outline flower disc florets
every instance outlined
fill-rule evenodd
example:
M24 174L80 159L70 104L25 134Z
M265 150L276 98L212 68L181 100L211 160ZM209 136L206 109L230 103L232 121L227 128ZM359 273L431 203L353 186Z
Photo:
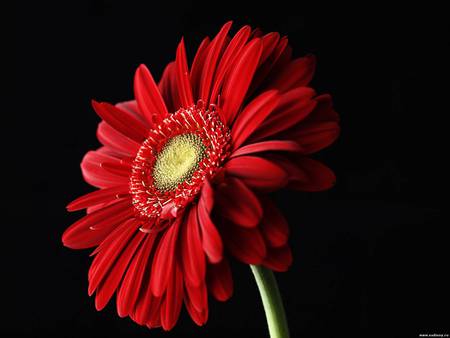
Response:
M133 162L130 180L130 191L135 209L140 217L150 220L161 216L166 206L181 208L194 199L200 189L205 178L213 176L229 153L230 144L230 133L227 127L222 123L216 107L212 105L205 109L201 101L197 104L188 108L182 108L165 119L149 132L149 136L142 144Z

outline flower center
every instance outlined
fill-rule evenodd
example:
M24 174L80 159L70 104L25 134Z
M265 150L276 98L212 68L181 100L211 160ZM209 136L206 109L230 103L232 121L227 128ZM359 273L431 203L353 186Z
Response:
M152 175L154 180L154 184L157 189L161 191L167 191L175 189L181 183L191 178L194 172L198 169L198 165L205 156L206 149L200 137L194 134L190 133L173 137L169 140L157 156L154 166Z
M129 185L136 216L145 221L146 227L158 228L160 223L183 208L194 200L201 189L204 181L213 177L229 154L230 150L230 130L222 123L219 113L213 104L206 108L200 100L196 105L180 109L167 117L149 131L148 137L142 144L133 161Z

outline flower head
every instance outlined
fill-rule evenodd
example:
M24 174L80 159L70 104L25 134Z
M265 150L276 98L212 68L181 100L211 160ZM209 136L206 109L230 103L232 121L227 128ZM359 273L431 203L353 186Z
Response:
M63 245L76 249L96 247L93 253L94 258L89 273L89 295L95 294L96 309L103 309L115 292L119 316L129 316L139 324L169 330L176 324L183 302L193 321L202 326L208 319L208 294L221 301L227 300L233 293L233 283L227 256L231 256L246 264L259 264L276 271L286 271L293 260L287 243L289 231L285 218L268 197L267 193L283 188L311 191L323 190L332 186L336 178L330 169L307 156L333 143L339 133L338 116L333 110L330 95L318 95L308 85L315 69L315 58L310 55L296 59L292 57L287 38L275 33L264 34L245 25L230 39L231 23L226 23L212 41L207 38L203 40L189 69L183 40L179 43L175 61L168 64L158 85L144 64L137 69L134 82L135 100L114 105L93 101L93 108L102 119L96 135L103 146L86 154L81 164L85 181L99 189L77 199L67 206L70 211L86 209L88 214L69 227L63 235Z

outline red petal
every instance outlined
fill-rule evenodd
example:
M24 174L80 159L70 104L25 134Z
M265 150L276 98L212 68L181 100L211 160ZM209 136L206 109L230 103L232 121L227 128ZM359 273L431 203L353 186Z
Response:
M137 232L137 228L139 223L136 219L130 218L124 222L112 232L109 235L99 246L94 252L96 255L90 267L88 274L89 285L88 294L92 295L108 271L110 267L121 253L123 249L128 243L133 235Z
M91 296L102 280L112 264L123 248L128 242L131 237L135 232L136 219L130 218L115 228L97 247L91 254L90 256L95 256L88 272L88 277L89 283L88 294ZM94 276L94 284L92 282Z
M292 61L292 48L288 43L287 37L283 37L286 39L285 40L283 44L283 38L282 38L280 42L281 46L285 45L277 59L273 61L273 65L272 66L269 75L268 73L268 78L270 81L269 80L267 84L271 89L272 87L273 80L277 78L283 71Z
M264 122L252 136L252 141L263 139L276 134L289 128L295 125L304 119L311 113L316 105L316 101L312 98L315 94L314 90L306 87L301 87L290 91L282 95L281 99L278 105Z
M210 214L213 208L214 200L214 191L209 180L205 179L201 192L200 198L205 207L206 211Z
M243 182L238 179L229 177L226 181L226 184L223 184L220 188L217 195L217 202L220 208L220 213L226 218L238 225L245 227L256 227L262 218L263 212L261 205L258 198ZM236 198L237 195L240 198Z
M192 95L192 91L191 87L188 67L187 63L186 54L184 43L184 39L182 39L178 46L176 54L176 75L178 87L178 92L182 106L187 107L192 106L194 103Z
M135 311L132 316L132 319L141 325L145 325L151 321L154 321L155 317L159 316L162 297L154 297L152 293L149 281L150 275L151 274L147 273L146 278L143 282L144 289L142 290L142 294L138 297L136 306ZM150 271L151 267L149 266L146 272ZM151 264L151 261L148 263Z
M106 162L119 163L122 159L113 154L108 151L108 148L104 147L101 147L97 149L98 150L88 152L89 156L85 156L86 160L91 163L101 167L100 165L102 162Z
M182 226L181 233L181 265L187 282L195 286L199 286L204 281L206 268L205 256L203 251L197 215L197 211L195 207L191 207L189 214Z
M136 118L141 122L148 128L150 125L141 111L138 106L136 100L128 100L130 101L126 101L120 102L115 104L115 106L122 110L127 112Z
M323 94L316 97L317 104L314 110L308 117L304 122L321 122L330 121L339 122L339 115L334 111L331 96L328 94Z
M208 299L206 285L204 280L200 285L196 286L190 285L189 283L185 283L186 295L197 312L202 312L208 308Z
M202 72L200 90L200 98L206 103L208 103L211 89L213 76L216 69L220 54L221 54L225 43L228 32L230 29L232 24L231 20L222 27L220 31L217 35L212 41L207 55L204 63L204 67Z
M301 144L302 152L304 154L309 154L314 153L328 146L334 142L338 137L340 133L340 128L337 122L324 122L320 123L312 123L304 124L291 133L289 133L289 137L295 140Z
M274 51L277 46L280 39L280 34L276 32L272 32L267 34L262 37L263 47L262 56L261 54L260 64L264 63Z
M195 323L196 324L200 326L204 325L208 319L208 307L201 311L198 311L194 306L189 298L185 292L184 303L192 319Z
M290 246L286 245L279 248L268 248L267 255L262 264L265 267L275 271L282 272L287 271L292 263L293 258Z
M201 43L197 51L191 66L190 77L191 84L194 101L199 95L200 85L200 81L203 67L205 67L204 63L208 52L209 51L210 41L209 37L206 37Z
M144 289L143 280L146 270L151 268L149 260L156 236L147 235L139 251L134 257L117 293L117 310L120 317L124 317L130 314L136 306L141 289Z
M234 149L236 149L252 134L274 109L278 105L279 99L278 93L275 91L267 91L262 94L250 102L238 116L232 127L231 134Z
M103 278L96 291L95 304L97 310L99 311L105 307L118 287L127 268L132 260L142 241L145 237L144 233L137 232L129 242L127 242L125 247L117 258L111 265L110 269Z
M158 308L157 311L155 313L150 319L148 323L146 323L146 326L150 329L157 328L161 327L161 313Z
M222 56L215 75L214 84L210 100L210 102L216 102L217 97L220 88L222 84L223 80L238 56L248 39L250 35L251 29L249 26L244 26L238 31L228 45Z
M279 73L271 83L269 87L270 88L276 89L282 92L290 90L298 87L302 87L308 85L312 78L315 70L316 60L313 55L307 55L307 56L293 60Z
M224 85L223 92L223 113L226 119L227 124L231 125L237 114L243 101L253 77L255 71L258 65L262 50L262 42L260 38L250 41L243 51L241 57L237 61L228 78Z
M278 247L282 246L286 244L289 236L289 228L286 219L280 211L267 197L262 200L263 204L264 214L261 225L261 231L267 244L271 247Z
M110 104L105 102L101 103L92 100L92 105L97 114L112 127L121 133L140 144L147 137L148 131L144 124L127 112L116 107Z
M263 152L283 151L292 152L299 152L303 150L296 142L285 140L287 141L275 140L271 141L265 141L251 144L241 147L231 154L230 158L232 158L245 155L258 153Z
M124 177L128 179L131 173L132 168L132 164L126 160L118 160L120 161L115 161L113 162L109 161L105 161L100 163L100 166L108 172L116 175Z
M204 198L200 198L199 202L197 206L197 214L199 223L201 227L202 243L203 249L211 262L219 262L222 258L223 250L223 246L221 238L216 227L211 220L209 212ZM203 189L202 190L202 196L203 194Z
M122 236L124 232L130 230L130 224L134 224L136 220L134 217L130 217L130 218L124 221L109 233L105 239L96 247L90 255L92 257L96 256L99 252L111 246L113 242L117 241L118 238ZM91 267L89 271L88 278L90 281L91 277L91 273L95 271L95 269L93 265L91 265Z
M315 160L305 157L295 160L295 169L289 173L290 177L289 188L305 191L320 191L329 189L335 184L336 178L332 170L323 164Z
M268 56L266 60L263 64L259 66L255 74L250 88L248 93L254 93L267 77L274 67L278 62L278 61L285 51L288 44L288 40L285 36L279 40L279 41L273 52ZM262 54L261 60L264 56L264 49ZM264 38L263 41L264 44Z
M220 263L208 265L207 276L208 288L214 298L220 301L226 301L232 296L233 292L233 282L231 270L227 259L225 257Z
M288 177L286 172L282 168L270 161L261 157L249 156L238 156L240 157L232 158L225 166L226 172L230 175L240 178L248 185L255 188L266 189L276 189L285 186Z
M110 221L107 225L105 225L101 228L97 229L93 228L89 228L81 230L75 234L68 236L64 239L64 245L72 249L84 249L94 247L102 243L105 238L116 228L124 221L130 219L133 215L133 213L128 211L127 210L113 219L106 219Z
M134 212L130 199L125 199L111 205L93 212L85 216L66 229L62 237L63 244L69 248L78 249L91 247L97 245L114 229L121 223L127 219L133 216Z
M166 290L171 274L174 273L175 257L176 244L181 220L182 222L183 217L179 217L163 234L156 250L151 272L151 277L150 284L154 295L158 297L162 296Z
M160 92L166 104L168 111L172 113L176 111L180 106L180 104L177 92L176 75L175 66L175 62L170 62L165 68L162 76L158 86Z
M176 323L179 317L183 300L183 278L182 273L180 268L177 264L174 270L170 277L168 284L165 301L163 303L161 307L161 322L163 329L167 331L172 329Z
M148 68L143 64L141 64L136 71L134 79L134 93L140 110L143 114L150 125L154 125L154 115L165 117L168 113L167 109L161 94Z
M102 148L96 151L89 151L84 157L81 163L81 167L83 176L85 181L94 186L100 188L105 188L120 185L124 185L128 184L128 177L116 175L106 170L102 167L102 163L107 161L112 162L117 162L121 161L104 153L105 152L100 151Z
M94 152L97 154L103 156L109 160L109 159L114 162L114 161L118 161L125 157L118 155L118 154L107 147L100 147ZM100 160L99 163L101 162Z
M97 131L97 137L100 142L105 146L109 147L116 152L121 155L129 156L131 157L135 155L139 149L140 144L134 141L120 133L115 129L109 125L104 121L99 123Z
M228 223L223 228L224 243L231 254L240 261L247 264L260 264L266 256L266 248L264 240L258 228L254 228L252 229L240 227L230 223Z
M326 147L335 141L340 132L339 121L339 117L333 108L331 98L329 95L322 95L315 98L317 104L315 108L307 118L295 127L283 134L283 138L295 140L301 144L303 149L302 151L304 154L308 154L316 152Z
M251 36L252 40L254 38L259 38L263 36L263 34L262 30L258 27L254 28L256 29L253 29Z
M129 189L128 185L124 185L103 189L97 190L93 192L87 194L80 197L68 204L67 209L69 211L74 211L79 210L99 204L108 202L128 196Z

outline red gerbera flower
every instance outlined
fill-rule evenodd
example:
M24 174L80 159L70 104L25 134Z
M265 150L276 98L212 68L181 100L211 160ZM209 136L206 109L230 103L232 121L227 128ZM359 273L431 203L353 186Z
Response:
M144 64L137 69L134 82L135 100L117 104L93 102L93 108L102 119L96 135L103 146L87 153L81 164L83 175L88 183L99 189L79 198L68 205L70 212L87 208L87 214L67 229L63 236L63 245L76 249L96 247L89 275L89 295L95 294L95 305L98 310L103 309L115 292L118 315L130 317L138 323L152 328L161 326L167 331L177 322L183 301L195 324L204 325L208 316L208 293L220 301L228 300L234 290L227 254L246 264L259 264L276 271L285 271L293 261L288 241L288 226L280 211L267 197L267 193L284 187L307 191L323 190L332 186L336 178L329 168L306 156L331 144L339 134L338 115L333 111L330 95L317 95L308 85L314 73L315 58L310 55L293 60L287 38L275 33L264 34L247 26L241 28L231 39L228 34L231 26L229 21L213 40L203 39L189 70L183 40L179 43L175 61L168 64L158 85Z

